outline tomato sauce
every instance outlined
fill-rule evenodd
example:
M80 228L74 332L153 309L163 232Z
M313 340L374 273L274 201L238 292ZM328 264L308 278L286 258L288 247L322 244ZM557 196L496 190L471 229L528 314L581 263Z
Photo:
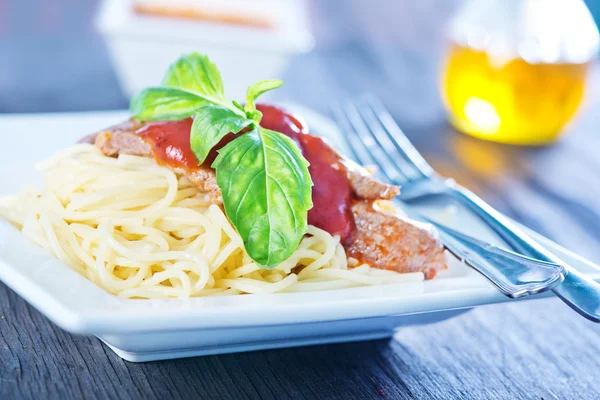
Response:
M356 227L351 209L354 195L345 168L338 154L321 138L308 133L308 128L299 120L278 107L258 104L256 108L264 114L260 125L265 128L283 133L293 139L299 146L304 156L310 164L309 171L314 184L312 191L313 208L308 212L308 223L318 227L334 235L340 235L342 242L349 239ZM188 171L193 171L203 167L208 169L217 155L217 150L237 137L233 134L228 134L209 154L203 165L199 166L190 146L190 135L192 118L179 121L150 122L136 132L148 143L151 144L155 158L159 164L182 168Z
M283 133L296 141L305 157L310 164L309 171L314 184L312 191L313 208L308 212L308 223L324 230L333 235L338 234L342 241L347 240L351 235L355 227L351 207L353 199L353 192L347 177L347 172L338 155L322 138L309 134L306 126L297 119L278 107L266 105L257 105L257 109L263 113L261 123L263 127Z
M193 120L190 118L178 121L172 121L150 122L146 124L136 132L147 142L151 144L153 153L156 160L159 164L182 168L189 171L192 171L198 168L198 163L196 158L190 147L190 133Z

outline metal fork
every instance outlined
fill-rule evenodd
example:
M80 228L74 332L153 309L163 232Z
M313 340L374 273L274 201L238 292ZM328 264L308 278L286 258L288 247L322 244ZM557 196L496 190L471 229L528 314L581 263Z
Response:
M414 203L429 196L448 196L466 207L479 217L502 239L516 252L534 259L561 265L565 270L563 282L552 289L554 293L572 308L583 316L595 322L600 322L600 284L588 278L550 252L526 234L507 218L470 191L451 180L438 175L411 143L383 106L375 97L367 95L354 102L347 102L334 108L334 115L344 133L344 137L356 160L363 164L376 164L383 176L393 183L403 187L399 198L406 203Z

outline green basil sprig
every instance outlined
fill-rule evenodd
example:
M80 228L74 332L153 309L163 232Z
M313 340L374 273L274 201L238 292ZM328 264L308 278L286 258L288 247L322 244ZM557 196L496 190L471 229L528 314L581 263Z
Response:
M307 228L306 212L312 207L311 196L312 183L308 171L308 163L302 156L296 143L288 137L277 132L258 127L250 132L242 135L219 150L219 154L213 165L217 173L217 183L222 190L225 209L228 217L244 239L246 251L255 261L264 266L275 266L288 258L297 247Z
M230 132L237 133L254 122L253 120L241 116L229 109L221 106L211 105L207 105L198 109L192 124L190 139L191 148L200 163L204 162L208 154L213 147L219 143L222 138Z
M200 164L204 162L209 153L228 132L238 133L247 128L247 132L220 149L212 166L216 171L217 183L221 189L226 214L243 239L245 248L250 257L263 268L272 268L288 258L298 246L307 229L307 212L312 207L311 192L312 183L308 169L308 164L295 142L283 134L260 127L261 113L256 109L255 102L260 95L281 86L283 82L279 80L268 80L257 82L248 88L245 105L227 101L224 92L222 79L218 68L204 55L194 53L183 56L171 65L160 87L148 88L142 91L131 100L130 109L136 119L149 121L168 120L178 120L194 116L190 136L190 145Z

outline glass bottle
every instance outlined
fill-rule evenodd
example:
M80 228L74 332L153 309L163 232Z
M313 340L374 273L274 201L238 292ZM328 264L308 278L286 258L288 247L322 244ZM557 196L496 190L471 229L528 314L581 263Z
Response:
M461 131L484 139L513 144L536 145L548 143L555 140L580 107L586 87L588 72L599 47L598 29L582 0L468 0L454 17L450 27L450 46L447 54L442 81L442 93L452 124Z

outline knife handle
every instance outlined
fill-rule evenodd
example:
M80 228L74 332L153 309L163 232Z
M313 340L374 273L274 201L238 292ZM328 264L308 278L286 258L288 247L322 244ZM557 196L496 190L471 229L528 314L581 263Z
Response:
M512 298L517 298L538 293L555 288L564 280L564 269L562 265L538 260L510 251L461 233L428 219L423 218L428 222L434 225L438 230L446 247L449 251L486 277L505 295Z
M600 284L588 278L553 254L517 227L501 214L469 190L455 184L447 193L477 215L502 239L516 252L540 260L555 263L562 265L565 271L563 283L552 290L556 295L573 309L586 318L595 322L600 322Z

